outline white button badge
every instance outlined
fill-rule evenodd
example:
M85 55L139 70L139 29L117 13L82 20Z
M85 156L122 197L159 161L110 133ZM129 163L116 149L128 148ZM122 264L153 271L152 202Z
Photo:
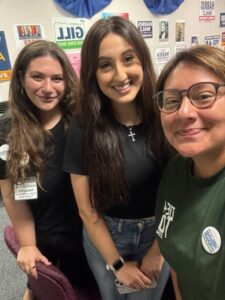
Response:
M214 254L218 252L221 246L221 239L220 234L217 229L211 226L209 226L205 228L202 233L202 239L201 237L203 247L206 252L212 254Z

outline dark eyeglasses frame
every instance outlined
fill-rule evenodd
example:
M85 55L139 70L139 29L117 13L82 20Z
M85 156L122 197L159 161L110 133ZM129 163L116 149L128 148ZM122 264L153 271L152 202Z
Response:
M209 82L200 82L191 86L187 89L181 90L173 89L169 89L160 91L153 96L153 99L156 100L157 105L160 112L163 112L167 114L173 113L177 111L180 107L182 103L183 98L182 94L185 93L186 93L192 105L200 109L210 108L215 102L217 98L218 90L220 87L225 86L225 83L221 83ZM195 86L202 84L210 84L214 86L215 88L215 92L216 92L214 101L207 106L201 108L201 107L196 106L196 105L193 100L190 99L189 95L189 91ZM164 111L160 105L159 103L162 102L162 98L160 96L167 91L174 91L179 95L180 101L179 105L178 106L175 110L169 111Z

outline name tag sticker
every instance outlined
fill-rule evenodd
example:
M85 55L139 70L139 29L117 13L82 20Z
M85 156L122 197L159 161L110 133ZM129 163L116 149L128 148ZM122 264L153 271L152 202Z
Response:
M23 183L19 183L14 185L14 192L15 200L26 200L37 199L38 195L38 192L36 178L34 177L30 177Z

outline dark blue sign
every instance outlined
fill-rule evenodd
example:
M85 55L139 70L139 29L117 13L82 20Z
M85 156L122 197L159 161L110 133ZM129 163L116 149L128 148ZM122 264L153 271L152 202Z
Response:
M6 80L10 80L11 74L11 65L8 53L8 51L6 43L4 31L0 31L0 81Z

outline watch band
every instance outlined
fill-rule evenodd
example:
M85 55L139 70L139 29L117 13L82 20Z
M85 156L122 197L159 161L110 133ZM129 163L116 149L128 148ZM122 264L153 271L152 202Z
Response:
M121 257L118 258L120 259L115 260L112 265L108 265L107 263L106 268L108 270L112 270L110 271L116 272L120 270L124 264L124 259Z

